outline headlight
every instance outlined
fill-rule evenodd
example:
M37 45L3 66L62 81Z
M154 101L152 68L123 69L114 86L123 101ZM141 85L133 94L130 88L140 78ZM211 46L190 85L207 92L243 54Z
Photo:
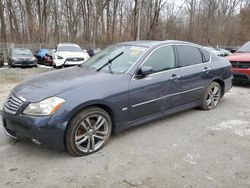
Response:
M57 55L57 59L62 60L64 58L62 57Z
M33 57L32 56L31 61L36 61L36 59L37 58Z
M15 57L14 57L10 58L14 61L18 61L20 59Z
M37 103L30 103L23 112L24 114L31 115L43 116L50 115L56 112L65 101L64 99L57 97L51 97Z

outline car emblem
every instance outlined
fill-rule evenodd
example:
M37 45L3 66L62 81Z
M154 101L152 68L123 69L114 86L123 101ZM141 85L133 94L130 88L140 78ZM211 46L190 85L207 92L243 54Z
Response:
M75 61L77 61L77 58L72 59Z

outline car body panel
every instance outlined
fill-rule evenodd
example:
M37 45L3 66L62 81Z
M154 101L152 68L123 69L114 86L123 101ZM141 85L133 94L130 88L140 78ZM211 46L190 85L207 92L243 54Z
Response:
M171 71L166 71L159 74L153 74L143 79L139 79L133 78L130 83L129 92L129 100L131 109L130 112L131 121L147 116L155 114L163 111L166 107L171 109L173 101L174 103L179 97L180 85L174 80L170 80L173 74L179 75L178 70L169 70ZM171 97L171 102L166 105L166 99Z
M239 82L249 82L250 84L250 42L248 42L242 46L237 52L229 56L227 56L227 59L231 62L232 66L232 70L234 77L234 81ZM249 50L245 52L241 50Z
M71 119L77 112L90 106L97 106L106 110L112 118L113 126L113 132L118 133L123 130L148 121L186 109L201 105L201 97L209 84L214 80L218 80L224 83L223 89L226 93L232 87L231 80L231 66L228 60L221 58L211 54L211 62L191 67L177 67L174 69L148 75L144 77L135 77L138 71L147 57L152 51L160 46L165 45L185 44L194 46L198 48L203 48L198 45L190 43L178 41L166 41L162 42L156 41L149 42L145 41L139 42L123 43L117 45L135 45L148 47L148 49L134 64L126 73L120 74L112 74L103 70L99 72L93 69L84 67L74 67L42 74L25 81L11 91L17 96L21 96L26 99L25 103L15 116L3 110L3 117L6 128L19 132L30 139L34 139L49 147L64 150L64 134ZM22 112L30 102L37 102L52 96L57 96L66 100L62 105L53 115L40 117L24 115ZM18 125L28 127L27 129L23 128L25 133L19 130ZM207 73L203 71L205 67L211 68ZM181 75L175 79L171 79L175 75ZM47 78L50 82L46 82Z
M40 48L42 49L37 50L35 54L34 53L35 57L36 57L41 59L45 57L45 55L49 53L49 50L45 48Z

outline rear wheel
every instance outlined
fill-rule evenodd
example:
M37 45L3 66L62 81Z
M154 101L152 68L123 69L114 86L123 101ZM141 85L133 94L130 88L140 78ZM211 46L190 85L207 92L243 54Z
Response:
M209 110L213 109L217 107L222 95L221 85L216 82L212 82L207 89L203 98L202 102L201 109L208 110Z
M112 122L110 117L108 113L102 109L97 107L91 107L86 109L85 109L80 112L74 117L70 123L68 128L67 128L65 137L66 141L66 148L69 153L75 156L81 156L90 154L95 152L99 150L104 147L108 140L111 134L112 128Z

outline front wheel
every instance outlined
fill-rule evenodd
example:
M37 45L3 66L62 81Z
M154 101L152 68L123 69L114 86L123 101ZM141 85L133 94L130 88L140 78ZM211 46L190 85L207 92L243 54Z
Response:
M108 140L111 134L112 130L112 122L110 117L108 113L102 109L97 107L91 107L81 111L73 118L68 127L66 131L65 139L66 147L67 151L74 156L81 156L90 154L95 152L99 150L104 147Z
M212 82L208 87L203 97L202 102L201 109L208 110L209 110L213 109L217 107L222 95L221 86L216 82Z

